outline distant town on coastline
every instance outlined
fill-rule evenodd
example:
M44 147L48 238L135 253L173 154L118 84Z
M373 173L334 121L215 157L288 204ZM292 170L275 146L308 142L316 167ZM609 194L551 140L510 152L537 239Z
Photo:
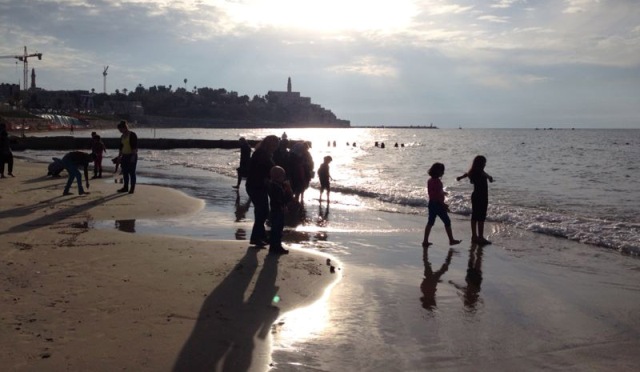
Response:
M111 94L80 90L68 91L49 91L36 87L36 72L32 69L30 89L21 89L19 84L0 83L0 117L12 130L45 130L60 127L111 125L114 121L124 119L140 126L167 127L240 128L269 127L283 128L302 127L331 127L350 128L350 121L337 118L332 111L312 102L310 98L292 90L291 78L288 78L286 91L268 91L265 96L255 95L251 98L223 88L194 87L191 91L184 87L178 87L159 85L146 88L140 84L132 91L117 89Z

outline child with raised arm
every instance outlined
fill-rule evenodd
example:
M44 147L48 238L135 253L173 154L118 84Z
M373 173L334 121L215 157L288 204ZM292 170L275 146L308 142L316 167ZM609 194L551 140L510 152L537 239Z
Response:
M322 195L325 189L327 193L327 205L330 201L330 182L332 179L330 175L329 166L332 160L332 156L325 156L323 162L318 169L318 175L320 182L320 194L319 201L322 202Z
M493 178L484 171L486 164L486 157L479 155L474 158L470 170L461 176L457 177L458 181L468 177L470 182L475 186L471 196L472 208L471 222L472 236L472 242L482 245L492 244L484 236L484 223L486 219L488 204L488 181L493 183Z
M440 179L444 174L445 170L445 165L436 161L431 167L427 173L431 176L427 182L427 189L429 198L428 207L428 221L425 228L424 237L422 244L423 247L427 247L431 245L429 241L429 235L432 227L435 223L436 217L440 217L444 224L449 240L449 245L455 245L460 243L462 241L454 239L451 227L451 221L447 213L449 209L447 204L445 202L445 196L448 194L443 190L443 185Z

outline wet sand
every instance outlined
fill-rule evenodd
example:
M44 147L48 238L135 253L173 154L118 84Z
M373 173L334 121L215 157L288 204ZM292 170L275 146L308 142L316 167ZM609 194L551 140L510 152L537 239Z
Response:
M49 367L48 360L61 355L67 369L121 368L123 361L136 370L167 370L203 352L197 345L216 345L208 362L219 361L223 351L229 360L270 360L263 336L269 332L274 344L272 360L275 371L411 371L554 370L635 371L640 360L637 351L640 346L640 260L610 250L518 230L497 223L486 226L493 244L482 248L471 246L468 219L453 216L453 232L463 243L450 248L440 221L432 231L434 245L425 251L420 245L426 217L364 209L357 199L334 194L330 211L307 199L307 225L284 232L287 245L322 252L340 260L339 273L343 277L319 303L290 312L282 302L277 313L256 311L254 304L270 300L245 293L244 301L233 295L246 285L249 276L256 277L249 286L267 288L254 294L273 293L273 263L263 260L264 252L257 252L259 266L254 266L255 257L243 241L221 243L155 236L159 233L228 240L244 238L251 225L252 211L246 208L246 194L230 192L234 179L207 175L205 191L189 187L182 174L173 179L157 181L206 199L206 206L196 213L192 208L177 219L156 212L154 220L134 213L103 215L104 220L88 222L97 228L79 236L96 236L100 242L118 237L146 248L138 255L125 245L105 253L88 244L62 257L74 263L73 269L89 261L92 266L81 269L84 276L98 275L108 288L118 288L103 302L83 285L81 278L52 274L58 280L74 282L69 293L58 289L60 300L52 309L68 313L64 300L74 304L75 312L70 319L47 308L47 318L31 307L15 307L5 312L18 291L25 297L44 291L28 263L35 262L39 271L54 270L43 265L64 265L52 259L51 252L73 249L60 244L28 257L6 283L14 283L3 299L3 319L9 319L2 334L3 353L0 362L8 360L24 369ZM304 260L281 272L284 261L305 256L296 253L278 261L280 292L290 285L303 285L300 278L313 278L314 269L326 280L327 263L310 258L310 266ZM51 319L64 319L61 335L72 338L48 358L41 357L53 347L46 332ZM236 257L218 271L210 268L220 259L210 247L229 243ZM34 250L15 247L2 257L2 267L17 268L11 259ZM172 242L192 241L184 252L181 244L159 249L154 245ZM85 345L89 340L110 350L108 355ZM327 282L314 282L318 289L294 294L321 293ZM248 268L245 275L233 276L239 263ZM83 313L92 314L79 325L71 321ZM247 328L258 335L252 341L243 336ZM78 356L80 348L88 348L90 359ZM122 233L124 220L136 233ZM253 370L242 364L233 364L233 370ZM300 276L289 277L285 270L300 270ZM226 341L220 344L208 337L215 334ZM203 322L212 312L217 315L213 322ZM70 226L49 232L75 231ZM228 325L239 318L243 327ZM95 318L100 327L85 324ZM317 296L300 300L310 304ZM12 340L17 335L24 340L17 343ZM127 343L122 334L136 341ZM225 304L239 304L228 310ZM239 351L232 345L244 345Z
M343 278L320 305L281 315L273 332L275 369L283 371L412 371L433 370L456 371L501 370L635 370L640 360L637 351L640 346L640 260L606 249L515 229L501 224L488 224L487 230L494 244L480 248L470 244L469 220L460 216L452 216L455 237L463 240L462 244L450 248L441 222L437 222L432 233L434 245L425 251L421 245L425 216L390 213L363 208L358 200L348 196L332 195L330 210L311 199L318 190L309 190L307 198L307 225L285 231L284 238L290 246L312 249L338 258L344 266ZM241 238L251 226L251 211L242 209L246 196L242 191L236 207L230 187L234 180L216 177L207 193L216 196L207 200L207 206L185 226L173 223L171 233L209 234L225 239ZM140 233L152 233L170 222L155 224L137 221L136 227ZM218 228L212 232L203 228L216 220Z
M123 221L193 216L203 208L203 201L175 190L139 184L134 195L115 193L117 188L112 179L92 180L89 196L61 196L66 178L46 178L46 165L16 160L14 177L0 180L0 281L4 284L0 302L0 364L3 370L28 371L86 370L99 371L127 370L144 371L181 370L212 370L217 367L233 370L266 370L270 361L270 325L281 313L314 302L338 276L329 273L324 257L297 250L279 259L267 257L266 251L249 248L247 242L201 240L167 236L131 234L113 229L98 229L91 227L102 219ZM277 293L279 302L272 302Z

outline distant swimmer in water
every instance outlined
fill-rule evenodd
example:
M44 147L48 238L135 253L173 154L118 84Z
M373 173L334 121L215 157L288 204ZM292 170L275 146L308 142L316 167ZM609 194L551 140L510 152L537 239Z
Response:
M429 241L429 236L432 228L435 223L436 217L439 217L444 223L446 232L448 236L450 245L457 245L462 241L454 239L451 227L451 221L447 213L449 208L445 201L446 192L444 191L442 181L439 179L445 174L445 165L436 161L431 167L428 172L430 177L427 183L427 188L429 200L428 205L428 221L424 233L424 238L422 244L423 247L427 247L431 245Z
M471 218L472 242L482 245L492 244L484 236L484 223L486 219L488 204L488 182L493 182L493 177L488 174L484 171L486 164L486 157L479 155L475 157L469 170L461 176L457 177L458 181L468 177L470 181L475 187L471 196L472 212Z

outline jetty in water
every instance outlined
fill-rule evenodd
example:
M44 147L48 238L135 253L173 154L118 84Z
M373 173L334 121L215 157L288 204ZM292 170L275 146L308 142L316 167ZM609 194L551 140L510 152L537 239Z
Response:
M11 146L14 151L29 150L64 150L66 151L90 149L91 145L91 138L66 136L42 137L15 137L11 136ZM164 150L184 148L213 149L235 149L241 147L237 139L232 140L178 139L160 139L138 138L138 148L143 149L149 149ZM101 138L108 149L115 149L119 148L120 142L120 138ZM311 142L305 141L289 140L289 147L299 142L307 142L311 147ZM252 148L260 141L256 140L247 140Z

